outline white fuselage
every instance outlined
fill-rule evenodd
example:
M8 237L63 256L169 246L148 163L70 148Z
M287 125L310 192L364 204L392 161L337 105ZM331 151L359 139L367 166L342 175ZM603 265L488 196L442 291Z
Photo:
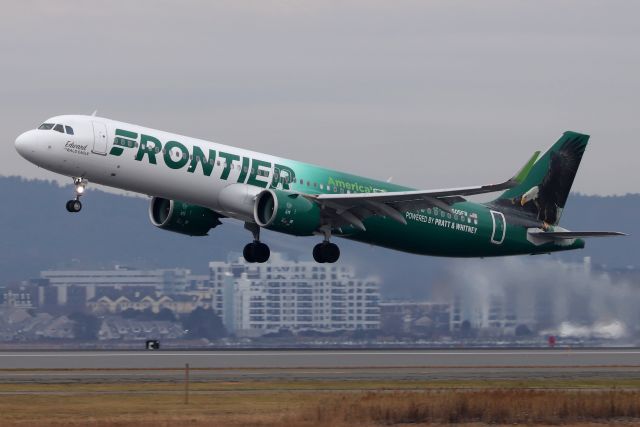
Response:
M90 182L167 199L174 199L209 208L230 217L246 221L253 221L253 200L259 192L276 182L279 175L274 175L279 164L285 167L290 161L270 155L103 118L91 116L69 115L50 118L44 123L59 124L72 128L73 135L56 131L35 129L20 135L16 141L16 148L21 155L33 163L51 171L67 176L84 178ZM114 155L113 150L122 131L136 134L136 138L121 138L134 146L123 146L121 155ZM302 186L307 193L321 192L320 188L302 184L297 180L284 185ZM194 162L193 157L198 148L206 157ZM151 149L155 140L161 142L154 153ZM145 146L149 150L138 156L141 146ZM177 142L179 147L168 148L170 142ZM280 189L284 184L278 182L276 187ZM209 175L205 174L205 167L209 169ZM287 174L279 171L283 178Z

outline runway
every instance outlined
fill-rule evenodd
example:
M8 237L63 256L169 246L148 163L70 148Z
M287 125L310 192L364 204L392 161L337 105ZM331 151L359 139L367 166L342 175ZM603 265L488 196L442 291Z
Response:
M116 382L123 381L173 381L183 377L185 364L189 364L195 381L223 380L228 381L257 380L424 380L568 378L576 379L640 378L640 349L612 349L590 350L548 349L544 350L341 350L243 351L138 351L0 352L0 382L73 382L96 381Z
M592 350L550 349L544 350L369 350L258 351L99 351L45 352L0 352L0 369L156 369L179 368L188 363L192 368L226 369L243 368L403 368L421 367L444 368L478 368L591 367L640 366L640 349L614 349Z

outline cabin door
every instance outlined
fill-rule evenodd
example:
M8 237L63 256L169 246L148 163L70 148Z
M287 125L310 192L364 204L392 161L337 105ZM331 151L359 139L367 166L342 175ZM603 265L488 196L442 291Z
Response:
M490 212L491 214L493 227L491 239L491 243L496 244L502 244L505 238L506 234L506 221L503 213L496 211L491 210Z
M92 122L93 128L94 137L93 152L99 154L106 155L107 151L107 132L106 125L102 123L96 122Z

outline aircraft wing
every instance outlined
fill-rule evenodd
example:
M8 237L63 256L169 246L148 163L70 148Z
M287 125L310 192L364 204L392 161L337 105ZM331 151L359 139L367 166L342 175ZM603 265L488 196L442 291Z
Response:
M366 193L328 194L308 195L304 196L321 205L334 224L353 225L364 232L365 228L362 221L371 216L379 216L388 217L402 224L407 224L403 212L419 209L436 207L451 213L450 205L465 200L462 196L468 196L506 190L515 187L527 176L540 153L538 150L519 171L514 177L502 183L476 186L443 189Z
M316 196L316 200L328 201L332 201L344 203L356 203L367 200L385 203L392 203L419 200L423 200L431 198L443 198L455 196L467 196L494 192L509 189L519 184L515 179L511 179L502 183L478 186L443 189L408 191L367 193L331 194L321 194Z
M505 190L517 185L518 181L513 178L502 183L479 186L431 190L370 193L331 194L305 195L309 198L333 212L334 222L355 226L364 231L365 227L362 222L365 218L377 215L391 218L402 224L407 224L402 212L433 207L437 207L450 213L450 205L457 202L466 200L461 196L473 195Z

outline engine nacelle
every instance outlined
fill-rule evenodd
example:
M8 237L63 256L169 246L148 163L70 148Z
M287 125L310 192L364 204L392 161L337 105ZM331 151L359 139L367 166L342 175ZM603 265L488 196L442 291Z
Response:
M274 189L269 189L261 192L256 198L254 208L254 220L260 226L268 229L298 236L306 236L311 235L321 226L321 218L320 207L312 201L297 193Z
M220 216L215 212L209 209L200 206L192 205L179 201L153 197L150 204L149 214L152 224L162 229L192 236L206 236L209 230L221 224L219 220Z

